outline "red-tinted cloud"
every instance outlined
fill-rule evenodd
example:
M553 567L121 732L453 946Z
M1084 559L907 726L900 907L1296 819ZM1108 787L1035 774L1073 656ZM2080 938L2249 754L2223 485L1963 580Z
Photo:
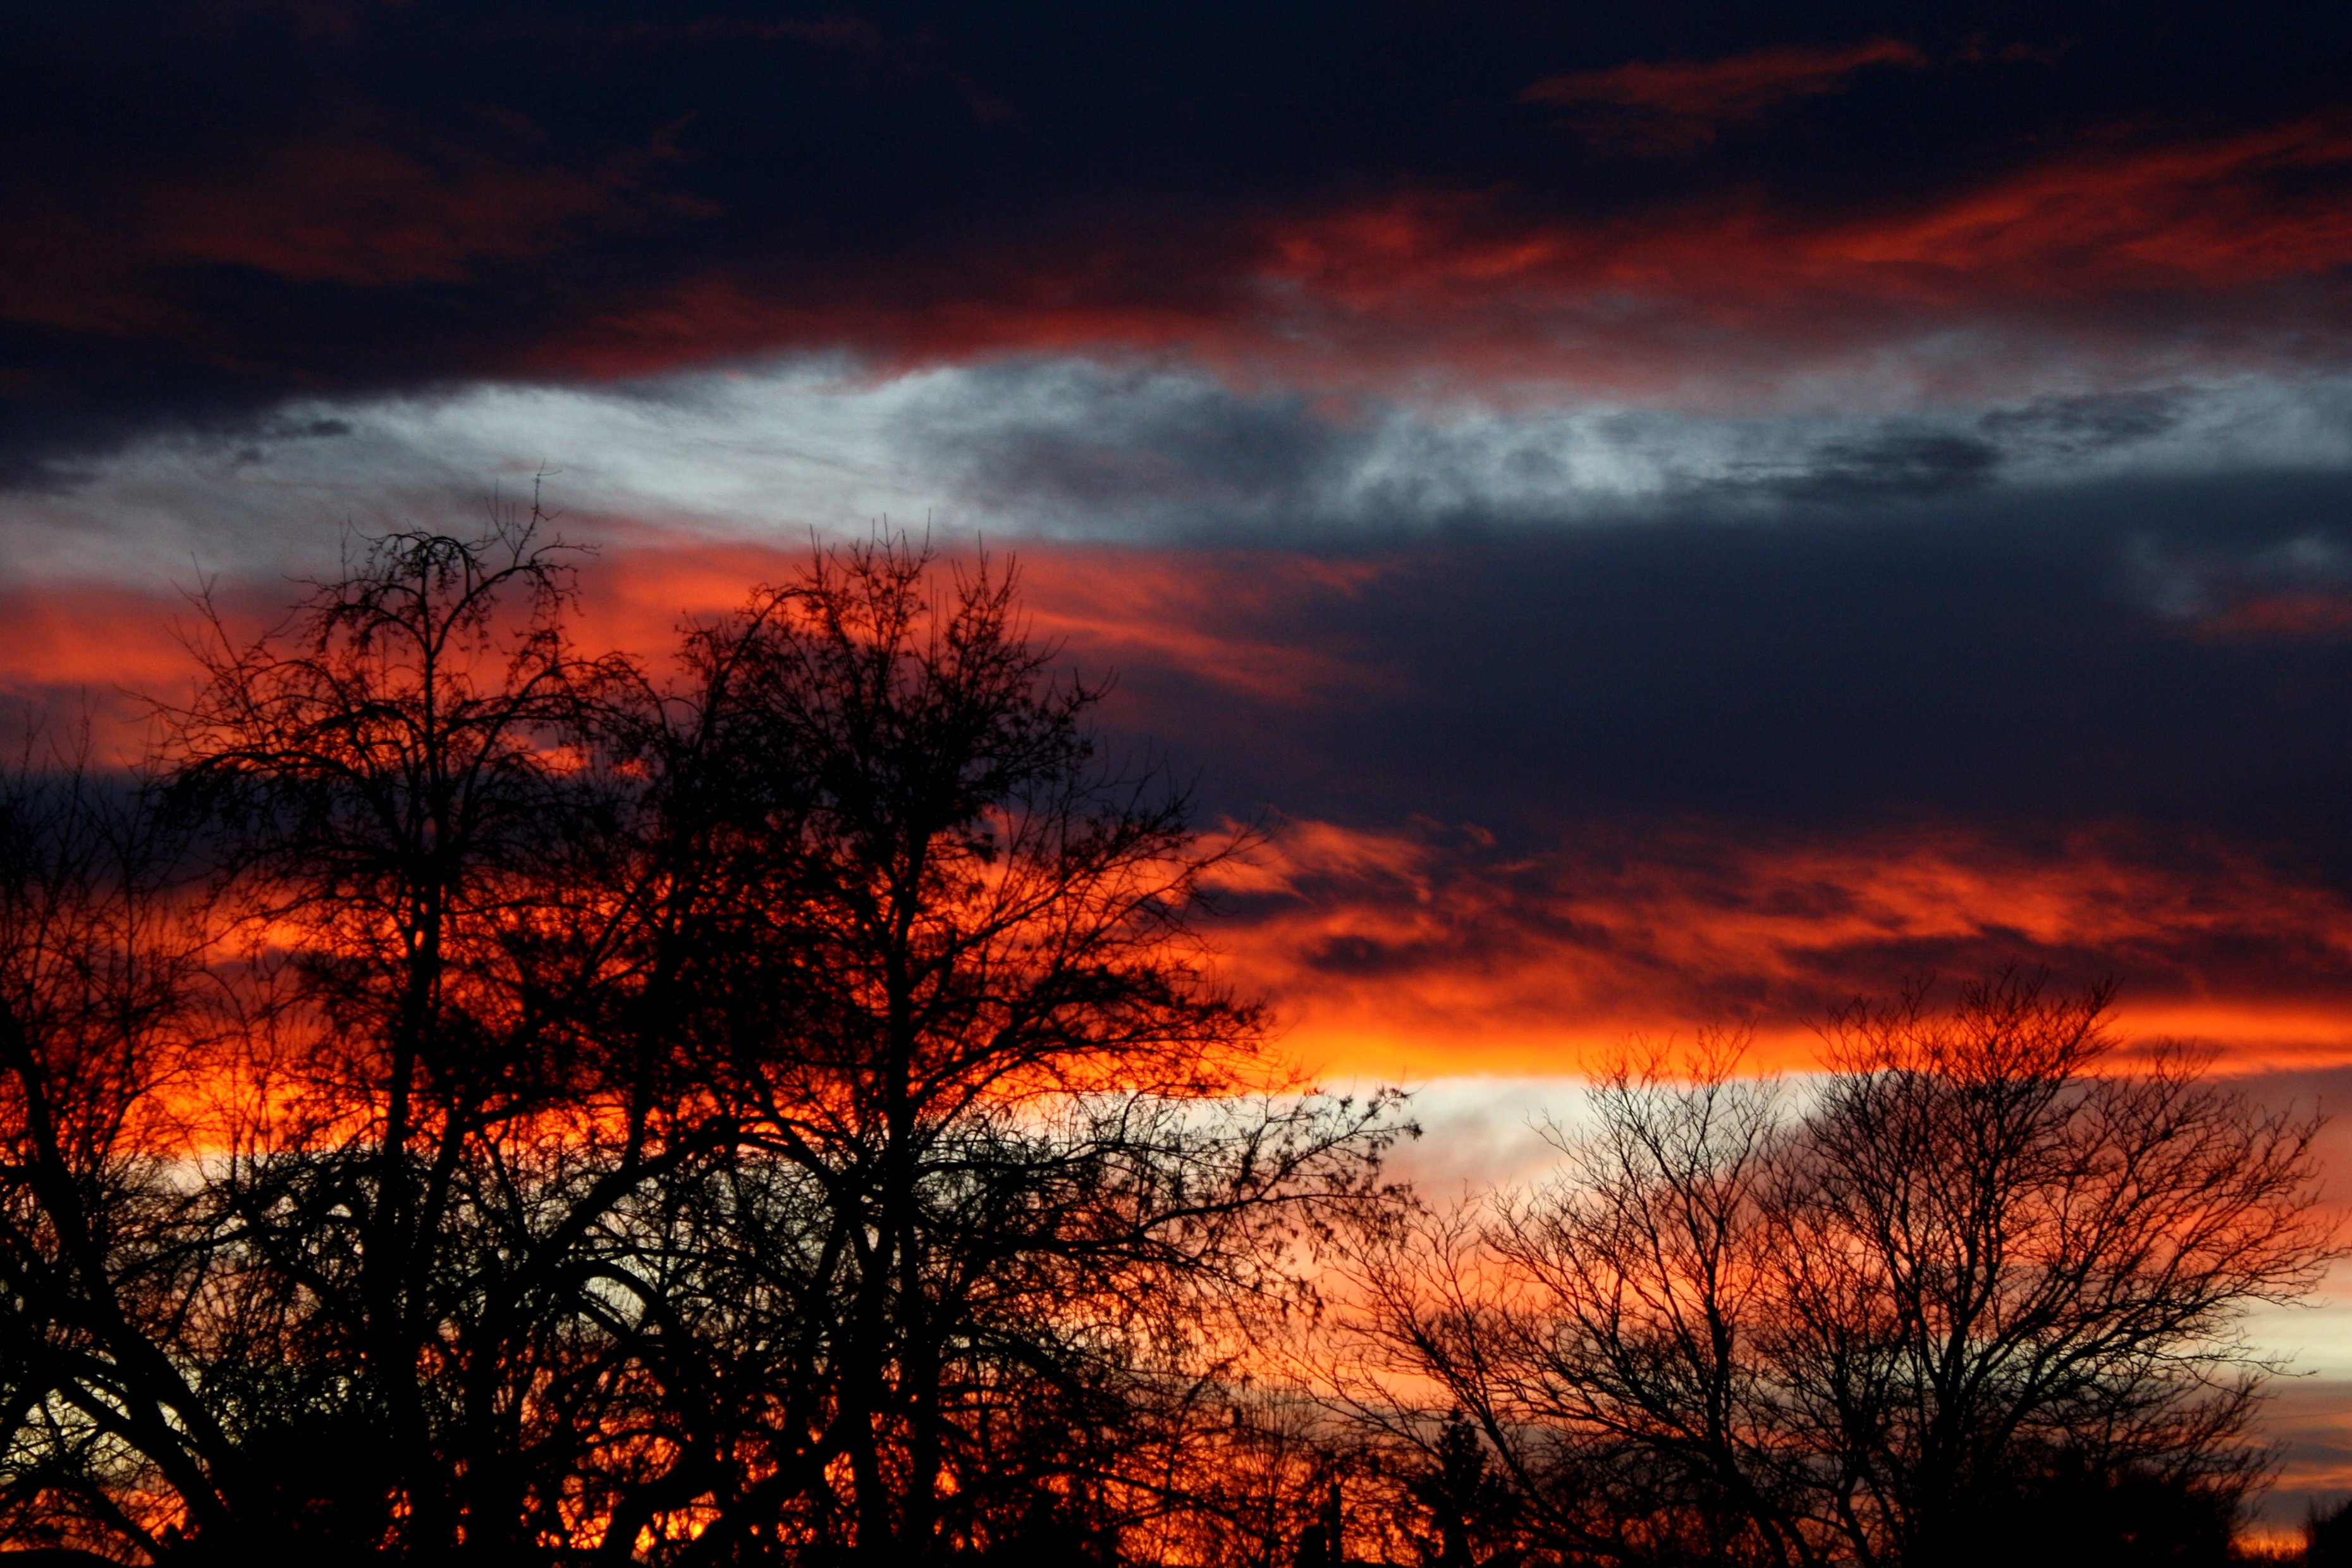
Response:
M921 258L782 293L740 272L719 268L582 320L531 352L532 369L553 374L635 374L765 347L857 345L896 364L1013 352L1182 351L1243 377L1389 388L1438 379L1499 391L1525 380L1636 393L1727 379L1769 380L1807 360L1835 359L1952 328L2027 329L2069 340L2080 353L2178 360L2163 321L2222 310L2200 330L2203 355L2271 354L2338 305L2336 277L2352 262L2352 128L2317 118L2220 140L2149 142L2118 132L1919 199L1893 190L1853 211L1794 209L1760 189L1735 189L1579 220L1531 215L1518 193L1421 188L1361 205L1260 216L1236 211L1175 232L1072 237L1038 250L961 258L957 279L929 276ZM2265 303L2265 291L2298 283L2304 294Z
M1527 9L1217 6L1145 15L1056 5L908 17L854 5L804 24L724 3L657 25L491 2L485 7L162 7L140 28L79 27L34 12L1 26L20 85L0 119L0 258L13 363L0 388L0 478L53 475L58 460L153 427L247 418L291 395L413 389L473 378L623 376L793 349L846 350L881 363L1047 351L1186 353L1236 374L1409 390L1520 378L1651 390L1780 378L1979 329L2168 362L2231 352L2328 357L2341 331L2351 172L2336 35L2324 17L2185 16L2159 30L2113 8L2060 6L2024 37L1980 39L1933 14L1889 15L1882 37L1791 37L1783 20L1667 6L1577 22ZM1700 156L1632 164L1559 124L1626 117L1706 144Z
M1246 907L1226 939L1239 974L1283 1005L1300 1057L1332 1070L1402 1077L1573 1071L1634 1036L1752 1024L1765 1064L1801 1067L1811 1060L1814 1022L1855 994L1884 994L1921 977L1980 975L2007 965L2046 966L2067 983L2123 979L2122 1027L2134 1037L2196 1038L2220 1047L2228 1070L2352 1060L2352 906L2332 889L2287 879L2223 847L2189 855L2124 834L2079 834L2060 847L2029 850L1978 830L1949 827L1757 842L1696 826L1630 838L1605 827L1580 831L1548 855L1497 858L1479 835L1425 826L1375 834L1302 822L1226 886Z
M2305 281L2318 289L2294 300L2294 312L2336 308L2335 278L2352 259L2352 127L2324 118L2216 141L2147 146L2124 138L2084 145L1922 202L1891 195L1865 214L1815 216L1778 209L1759 192L1717 196L1679 208L1580 222L1514 218L1496 196L1422 193L1295 224L1274 236L1268 273L1333 342L1373 361L1448 363L1475 374L1677 386L1715 373L1763 374L1771 354L1836 355L1937 328L2038 324L2087 350L2128 353L2166 309ZM2284 304L2216 324L2215 338L2271 342L2298 320Z
M1175 668L1214 687L1276 708L1313 706L1343 690L1360 693L1378 686L1381 676L1347 659L1344 652L1269 634L1268 624L1318 600L1347 599L1367 584L1402 570L1393 560L1330 560L1269 550L1194 555L1117 548L1045 547L1025 542L1016 551L993 553L989 569L1017 574L1028 634L1065 651L1088 679L1098 680L1123 669ZM583 576L583 642L655 658L672 642L680 619L723 615L744 603L753 584L787 583L806 559L804 552L751 544L640 543L587 568ZM961 550L947 557L950 569L975 570L977 552Z
M1409 820L1348 827L1312 816L1328 776L1276 783L1294 819L1255 862L1231 868L1220 886L1232 912L1214 928L1235 983L1271 1000L1288 1026L1287 1049L1318 1068L1387 1077L1566 1071L1631 1036L1752 1022L1766 1062L1793 1066L1810 1059L1812 1019L1855 993L1885 993L1923 974L1977 975L2010 963L2049 967L2065 984L2119 976L2128 1032L2213 1041L2232 1069L2352 1061L2352 900L2314 875L2289 871L2214 829L2175 831L2051 821L2032 839L1999 825L1916 811L1909 826L1801 826L1635 816L1563 822L1547 837ZM1268 552L1214 554L1031 547L1020 553L1031 626L1097 677L1113 669L1161 699L1114 699L1120 722L1142 722L1186 768L1278 730L1326 734L1335 707L1370 730L1412 722L1394 706L1396 671L1345 619L1370 595L1414 591L1409 558L1329 562ZM92 585L52 586L0 599L0 683L17 692L177 695L192 672L173 625L190 618L184 602ZM759 584L788 580L800 552L756 545L656 547L640 541L584 567L580 640L658 658L684 618L725 613ZM142 738L136 702L118 701L99 743L105 754L134 755ZM256 584L226 595L237 629L265 625L284 589ZM1463 752L1446 764L1456 774L1541 765L1508 755ZM2027 747L2011 763L2028 770L2067 766L2064 757ZM1164 700L1174 674L1204 698L1192 709Z
M1689 148L1711 140L1718 127L1755 118L1786 102L1836 91L1853 73L1874 66L1923 67L1928 62L1915 47L1896 39L1884 37L1840 48L1774 47L1717 60L1656 63L1637 60L1602 70L1552 76L1534 83L1520 94L1521 100L1581 110L1598 107L1633 113L1586 122L1588 129L1607 138L1623 137L1665 148Z
M1093 679L1122 668L1177 667L1213 685L1276 706L1310 705L1342 689L1366 690L1380 679L1333 650L1265 634L1265 624L1318 599L1347 599L1367 584L1403 569L1394 560L1333 560L1264 550L1195 556L1117 548L1024 546L992 554L988 569L1018 574L1029 635L1066 650ZM188 641L204 634L198 605L184 594L146 592L89 580L0 589L0 689L174 696L194 674ZM655 530L625 529L635 542L578 559L576 638L589 649L618 648L657 662L686 622L722 616L744 605L758 586L788 583L806 561L805 548L662 539ZM232 636L255 636L278 617L297 587L241 581L219 586L218 604ZM942 570L978 568L976 552L952 552Z

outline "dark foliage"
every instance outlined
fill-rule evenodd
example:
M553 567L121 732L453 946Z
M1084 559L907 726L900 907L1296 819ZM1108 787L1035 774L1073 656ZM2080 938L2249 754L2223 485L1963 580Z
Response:
M2314 1507L2307 1520L2305 1533L2306 1568L2339 1568L2345 1564L2352 1564L2352 1500L2346 1500L2323 1507Z

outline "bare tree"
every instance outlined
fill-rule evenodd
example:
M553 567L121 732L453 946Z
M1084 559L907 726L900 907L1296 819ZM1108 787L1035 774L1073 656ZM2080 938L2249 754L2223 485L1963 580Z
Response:
M192 1225L182 1171L191 1142L186 1122L208 1040L194 996L206 942L172 891L183 852L138 780L112 779L89 765L87 745L56 753L28 742L26 756L0 781L0 1534L15 1543L159 1550L178 1516L205 1525L226 1521L255 1489L230 1433L185 1352L203 1336L177 1309L215 1277L201 1225Z
M2113 1061L2105 991L2057 998L2014 976L1972 990L1951 1016L1932 1016L1915 995L1841 1014L1829 1033L1832 1077L1773 1199L1785 1301L1772 1350L1810 1445L1837 1460L1832 1488L1843 1538L1856 1554L1912 1563L1959 1561L1977 1552L1989 1515L2059 1459L2110 1474L2147 1468L2209 1489L2242 1489L2261 1460L2242 1440L2263 1366L2237 1329L2247 1306L2292 1300L2311 1289L2336 1245L2315 1208L2314 1118L2264 1111L2200 1075L2194 1058L2163 1049L2135 1064Z
M1325 1100L1261 1059L1261 1013L1219 988L1192 921L1219 848L1200 844L1164 779L1105 767L1085 722L1096 698L1024 637L1008 577L950 574L901 545L815 555L801 576L688 635L673 674L576 652L566 631L570 564L532 515L473 540L423 531L376 541L268 634L240 642L212 622L194 700L169 711L162 790L119 792L88 769L26 773L0 807L0 1532L161 1562L308 1555L732 1563L1049 1552L1112 1561L1139 1541L1236 1539L1242 1508L1215 1458L1234 1446L1252 1328L1315 1309L1308 1252L1338 1212L1370 1199L1395 1104Z
M1738 1074L1738 1054L1715 1047L1684 1062L1654 1053L1620 1067L1594 1088L1592 1131L1555 1136L1566 1157L1559 1179L1535 1193L1496 1194L1475 1214L1377 1237L1362 1256L1381 1370L1434 1379L1447 1400L1472 1413L1556 1550L1621 1561L1919 1563L1978 1560L2027 1499L2072 1477L2137 1478L2212 1499L2220 1518L2263 1467L2245 1428L2264 1366L2236 1331L2245 1308L2303 1295L2336 1247L2315 1207L2314 1119L2262 1110L2174 1052L2119 1062L2104 1025L2107 993L2062 998L2014 975L1967 990L1948 1016L1913 995L1843 1013L1830 1024L1826 1076L1808 1100ZM1380 1404L1360 1370L1352 1389L1360 1409Z
M286 984L253 1054L252 1107L212 1188L223 1232L250 1263L248 1319L278 1318L307 1382L284 1401L284 1418L245 1440L274 1447L296 1489L340 1493L336 1509L296 1504L286 1524L343 1547L495 1548L522 1517L508 1456L534 1324L522 1320L554 1254L639 1173L643 1136L602 1183L581 1172L614 1119L597 1054L583 1037L598 992L626 969L634 899L593 862L617 837L592 733L600 690L634 672L575 657L562 628L568 575L564 546L543 542L536 513L475 541L422 531L375 540L339 580L318 585L288 625L247 643L210 621L198 696L168 716L174 798L204 826L220 873L213 909L248 942L247 994L272 974ZM557 1173L598 1201L573 1215L546 1178ZM305 1458L330 1448L333 1474L304 1476Z
M1268 1081L1258 1064L1259 1014L1215 986L1191 921L1218 853L1199 847L1164 780L1106 769L1082 721L1099 693L1064 679L1017 624L1012 579L981 567L944 586L927 555L884 544L816 559L803 578L691 641L698 693L667 752L694 760L673 807L698 839L709 888L696 985L746 1151L727 1212L774 1227L724 1251L793 1322L770 1381L792 1396L772 1404L761 1473L719 1489L698 1550L713 1554L792 1505L805 1529L877 1562L1004 1546L1045 1493L1091 1496L1098 1521L1170 1506L1141 1464L1146 1433L1188 1430L1208 1349L1230 1312L1309 1299L1286 1235L1326 1205L1360 1198L1392 1127L1389 1103L1329 1102Z

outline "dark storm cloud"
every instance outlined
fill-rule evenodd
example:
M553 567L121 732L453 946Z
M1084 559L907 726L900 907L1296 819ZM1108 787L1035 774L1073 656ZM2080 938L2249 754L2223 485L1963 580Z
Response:
M2252 475L2256 490L2278 472L2345 468L2340 388L2313 385L2268 404L2232 385L2052 396L1890 416L1712 418L1654 410L1540 407L1447 415L1366 399L1328 408L1295 394L1243 393L1202 378L1063 362L982 370L908 419L891 444L928 460L961 501L993 518L1026 519L1041 531L1202 542L1328 543L1335 536L1395 536L1506 524L1538 528L1586 521L1643 523L1795 513L1853 520L1907 517L1922 504L1985 491L2046 507L2042 492L2135 471L2230 470ZM2242 449L2246 431L2265 432L2265 449ZM2183 499L2160 501L2163 515L2201 504Z
M1311 340L1360 357L1476 358L1549 342L1552 314L1605 336L1640 315L1591 302L1681 289L1688 324L1622 349L1624 364L1721 352L1707 335L1881 332L2006 293L2146 333L2243 326L2247 289L2296 288L2292 321L2253 310L2273 337L2335 319L2347 149L2336 122L2349 21L2323 8L2175 7L2161 23L2108 7L1828 8L1793 26L1785 7L1194 6L1147 15L1098 6L671 6L297 4L23 5L0 24L12 89L0 107L1 478L23 482L159 424L227 431L284 400L513 377L606 377L796 347L844 346L889 360L1003 349L1186 344L1280 360ZM1657 163L1562 125L1575 104L1690 120L1697 93L1717 102L1704 154Z
M2352 482L2337 477L2237 477L1951 498L1889 517L1600 528L1567 532L1463 527L1437 543L1361 556L1347 587L1234 609L1224 636L1316 652L1360 678L1300 707L1257 703L1165 665L1128 670L1124 688L1139 724L1189 745L1226 808L1268 802L1291 814L1367 826L1423 816L1540 838L1562 824L1697 819L1823 829L1950 820L2031 837L2117 822L2150 823L2313 857L2352 879L2352 829L2341 810L2352 779L2352 637L2327 623L2242 625L2245 600L2280 585L2341 605L2352 595ZM2193 603L2148 592L2152 558L2202 573L2209 592Z
M1375 1071L1553 1070L1628 1032L1756 1018L1786 1053L1829 1005L1927 974L1975 975L2020 963L2072 984L2121 977L2133 1032L2225 1040L2242 1065L2340 1054L2352 1000L2352 483L2335 477L2109 484L2036 496L1975 494L1913 503L1907 514L1545 531L1458 528L1439 542L1330 555L1312 573L1289 555L1097 552L1046 563L1040 599L1066 605L1072 579L1096 596L1070 645L1083 664L1120 673L1112 715L1122 747L1153 743L1197 784L1207 815L1283 822L1269 870L1234 879L1223 942L1242 978L1302 1020L1304 1045ZM2151 599L2143 566L2151 552L2198 564L2217 585L2200 606ZM2250 615L2283 582L2336 606L2336 619ZM1125 616L1106 614L1108 585L1175 574L1182 587L1131 595Z

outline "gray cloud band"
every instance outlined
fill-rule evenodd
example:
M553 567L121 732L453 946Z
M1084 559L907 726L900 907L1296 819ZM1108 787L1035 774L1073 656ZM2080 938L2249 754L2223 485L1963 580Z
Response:
M0 521L17 573L146 575L195 560L218 570L267 569L329 549L342 525L470 512L492 487L522 485L543 469L578 525L617 534L639 526L731 540L865 530L882 519L955 534L1328 548L1423 537L1459 526L1521 528L1847 513L1866 517L1970 495L2041 495L2100 482L2352 471L2352 375L2242 375L2101 393L2051 388L1995 401L1946 402L1922 395L1793 409L1802 389L1784 388L1775 407L1708 413L1597 402L1558 389L1548 398L1317 401L1302 391L1242 392L1175 364L1034 359L877 377L839 359L798 360L737 375L688 375L604 389L481 384L438 395L291 404L239 429L154 436L0 500Z

